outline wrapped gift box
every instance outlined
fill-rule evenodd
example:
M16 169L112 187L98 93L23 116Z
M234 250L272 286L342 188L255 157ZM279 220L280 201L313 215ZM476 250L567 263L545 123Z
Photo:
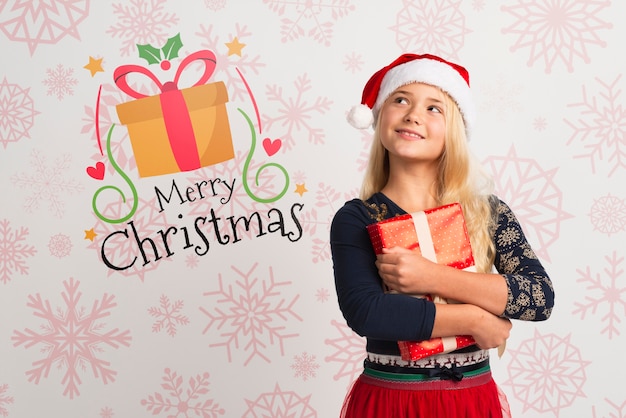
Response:
M376 254L381 254L383 248L400 247L418 251L426 258L437 263L469 271L476 271L470 242L461 206L457 202L424 211L399 216L368 225L367 229ZM403 360L417 360L434 354L445 353L475 344L473 337L469 336L453 336L444 338L435 338L424 341L398 341ZM435 295L413 295L417 297L427 298L437 303L452 303L448 301Z
M158 95L145 97L117 105L117 112L121 123L127 126L140 177L145 177L193 170L235 158L226 106L228 99L227 89L222 81L194 86L180 90L176 89L165 91Z

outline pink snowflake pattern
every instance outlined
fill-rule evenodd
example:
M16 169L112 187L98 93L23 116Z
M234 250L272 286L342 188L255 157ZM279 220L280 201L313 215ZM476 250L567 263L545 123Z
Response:
M514 114L518 114L523 110L518 99L524 90L524 86L518 83L514 83L507 77L501 76L497 76L484 85L481 92L485 98L481 100L480 109L486 112L493 112L497 119L504 119L507 115Z
M294 371L294 377L298 378L299 377L306 381L310 378L316 378L316 371L319 367L319 365L316 361L316 356L303 352L301 356L294 356L294 361L291 365L291 367Z
M364 62L362 56L353 52L350 54L346 55L343 62L345 70L353 74L357 74L361 72L363 67Z
M112 224L98 219L93 229L97 236L89 243L88 248L94 250L98 255L103 263L109 267L108 274L118 273L127 277L136 276L143 282L147 273L156 270L162 261L171 261L166 250L160 231L166 231L170 226L164 212L160 212L155 197L151 202L138 197L137 210L132 220L126 224ZM111 219L118 219L124 217L132 208L132 198L127 198L125 203L119 198L103 206L100 210L103 215ZM135 232L139 240L151 239L154 247L147 241L140 251ZM102 258L103 254L106 260Z
M72 245L70 238L66 235L59 233L60 234L53 235L50 239L48 246L50 254L60 259L69 255L71 251Z
M608 236L626 230L626 202L622 199L612 195L610 193L594 201L589 214L590 220L595 230Z
M268 279L260 279L255 271L259 263L255 263L248 271L242 271L234 266L230 267L237 276L231 283L225 284L223 276L219 273L217 290L203 293L204 296L208 296L214 299L214 303L208 304L212 309L203 307L199 309L210 319L202 334L206 334L214 325L217 330L225 328L219 335L221 341L208 345L212 347L226 347L227 351L228 361L232 362L232 351L239 348L240 340L245 340L244 350L251 352L243 365L247 365L254 357L259 357L270 363L270 359L266 352L270 346L279 345L281 355L284 355L284 341L289 338L298 337L298 333L285 333L285 324L292 318L302 322L302 318L295 313L294 306L298 299L297 295L290 300L282 297L280 289L291 284L290 281L277 281L270 266Z
M562 193L554 181L554 177L557 169L545 170L533 159L522 158L517 156L514 146L511 147L507 155L503 157L489 157L483 162L486 168L496 180L496 189L500 197L512 208L523 227L531 229L533 237L538 240L538 247L534 248L539 257L550 261L548 249L559 238L561 222L573 216L562 210Z
M0 416L4 417L8 417L9 415L8 405L14 403L14 398L8 395L9 388L8 384L2 384L0 387Z
M483 11L485 7L486 3L486 0L473 0L472 2L472 6L474 10L479 11Z
M20 141L23 138L30 138L29 133L34 124L34 117L40 113L34 109L34 104L29 87L25 89L16 84L9 84L5 77L0 84L0 142L6 150L8 144Z
M44 85L48 87L47 95L55 95L60 102L66 95L74 95L73 86L77 84L77 80L72 77L74 69L70 68L64 68L62 64L58 64L56 68L48 68L46 71L47 77L43 82Z
M250 76L260 74L261 70L267 65L262 62L260 55L253 55L248 52L250 48L246 47L242 50L242 55L228 55L229 51L225 47L225 43L237 38L241 43L248 44L248 39L252 38L252 33L244 26L237 24L235 27L235 31L226 38L215 35L213 35L213 25L201 26L199 31L195 34L200 38L202 42L201 46L214 52L216 56L216 68L213 75L213 79L224 81L228 87L229 95L229 99L234 102L239 101L250 101L249 92L245 84L238 72L244 74L254 92L254 81Z
M532 125L534 130L539 131L544 131L547 127L547 122L545 118L543 117L538 117L533 120L533 121Z
M510 349L506 351L513 357L507 369L509 379L502 384L511 387L515 398L524 405L523 412L533 410L541 414L552 413L558 418L561 410L573 404L576 398L586 396L581 389L586 380L585 368L591 363L582 359L579 349L571 344L569 335L563 338L554 334L542 335L536 330L533 337L524 341L519 345L519 349Z
M152 330L155 333L165 329L170 336L174 337L177 332L177 325L187 325L189 322L189 318L181 313L184 303L182 300L178 300L173 303L172 304L166 294L160 297L160 307L151 307L147 310L151 316L158 319L153 323Z
M179 23L179 18L173 13L164 13L164 7L167 1L163 0L131 0L113 4L113 12L118 18L118 23L109 27L105 32L109 36L122 39L122 43L121 52L122 56L129 55L136 51L136 44L147 44L162 45L171 34L170 29L174 30Z
M100 414L100 418L113 418L115 414L114 413L112 408L108 407L104 407L103 409L102 407Z
M249 407L241 418L274 417L282 417L317 418L317 412L310 406L310 395L303 397L292 391L283 391L277 383L273 392L261 393L257 399L251 400L246 399L246 403Z
M330 338L325 340L325 344L331 346L335 351L324 359L328 363L335 362L340 364L340 370L332 377L336 381L347 378L349 386L362 371L362 367L363 361L366 355L365 346L365 339L359 336L355 333L344 323L332 320L331 325L338 331L339 335L337 338Z
M27 213L32 213L39 208L40 202L48 202L49 213L54 216L60 218L64 215L65 205L61 197L62 194L76 194L83 191L83 186L69 172L71 160L71 155L67 154L57 158L53 166L49 167L47 164L46 158L40 151L35 149L31 153L31 169L20 174L16 174L11 177L12 183L21 190L30 190L33 192L25 199L23 207Z
M615 413L611 413L608 418L626 418L626 400L621 403L623 404L619 405L609 399L605 398L605 401ZM592 418L597 418L595 406L592 409Z
M330 297L330 292L327 288L321 288L316 291L316 300L322 303L324 303L328 301Z
M29 267L26 263L27 258L35 255L37 251L34 246L28 245L24 243L28 236L29 230L25 227L20 227L18 231L11 228L9 220L4 219L0 221L0 280L4 285L11 281L11 276L14 272L23 275L27 275Z
M587 313L595 314L599 308L606 306L606 314L600 319L607 324L601 331L602 334L607 333L609 340L620 333L617 325L621 323L621 319L626 313L626 285L619 286L617 281L623 278L624 269L622 265L625 257L618 257L616 251L610 256L605 257L608 267L603 270L603 275L598 273L594 274L588 265L584 270L577 269L577 273L581 276L577 279L577 283L581 283L586 284L586 295L583 302L575 302L576 309L572 313L580 316L583 320ZM593 297L592 292L598 296Z
M501 6L502 11L511 15L515 20L509 27L502 29L502 34L517 36L514 45L509 49L513 52L527 48L531 51L527 63L530 68L539 60L543 58L546 73L550 73L558 60L565 65L568 72L574 72L574 62L576 58L582 59L585 63L590 63L589 47L594 46L602 48L606 47L606 42L600 39L598 31L612 29L612 24L603 21L599 16L602 11L611 5L611 1L591 0L587 1L569 0L560 0L538 1L517 0L517 4Z
M226 0L204 0L206 7L213 11L216 11L220 10L224 8L226 4Z
M307 36L325 46L330 46L333 35L333 26L336 21L347 16L351 12L357 7L351 4L351 0L319 0L314 2L305 0L295 0L291 1L279 0L263 0L263 3L268 5L270 10L282 17L280 30L282 42L294 41L303 36Z
M574 130L566 145L570 145L574 141L584 143L585 153L575 156L579 158L588 158L591 164L592 172L596 173L596 163L600 163L604 155L608 155L608 163L600 165L609 168L609 176L613 175L617 170L626 168L626 147L623 142L626 135L626 109L623 105L623 100L620 96L622 91L619 85L620 75L611 83L606 83L596 78L602 89L597 95L589 95L584 85L582 89L582 101L568 105L568 107L579 109L579 116L575 121L565 120L566 124Z
M451 59L457 58L459 52L464 44L465 35L472 32L466 28L464 15L461 11L461 0L443 0L434 2L427 0L402 0L403 7L396 13L396 24L389 28L396 34L396 42L400 49L407 51L424 50L445 56Z
M68 35L80 40L78 32L78 25L89 15L89 0L76 0L68 2L67 0L31 1L16 1L10 6L7 0L0 2L0 30L12 41L27 43L31 55L33 55L37 47L41 44L55 44Z
M154 415L158 415L167 413L167 418L188 418L193 417L214 418L225 414L225 410L219 406L220 405L213 400L206 397L209 392L209 373L207 372L193 376L188 379L188 388L184 391L183 377L172 371L167 367L164 372L165 374L162 378L161 388L168 393L164 394L157 392L140 401L143 406Z
M325 144L325 134L323 130L314 126L310 122L315 121L314 114L324 115L329 109L333 102L329 99L325 97L317 97L312 101L307 100L307 94L315 91L311 82L306 74L304 74L296 79L293 84L296 92L296 97L285 97L283 93L284 89L284 85L277 85L267 86L266 92L269 102L276 102L280 108L277 112L280 116L272 117L265 115L263 117L263 123L267 130L270 130L274 125L287 127L286 132L281 132L278 136L282 139L285 150L293 149L303 130L306 134L306 139L311 143L317 145Z
M188 254L185 259L185 263L186 267L190 269L194 269L198 267L199 265L200 259L198 255L194 254Z
M28 328L23 331L14 330L12 338L15 347L22 345L26 348L41 345L41 352L47 354L45 358L32 363L33 368L25 373L31 382L39 383L42 377L47 378L54 364L66 370L62 380L65 385L64 395L72 399L80 394L78 387L82 382L79 372L90 367L95 377L100 377L105 384L115 381L116 371L110 368L110 363L98 357L98 354L103 352L102 346L106 345L115 349L130 345L131 338L129 330L121 331L117 328L102 332L105 324L99 321L110 315L110 310L117 306L112 295L104 294L100 301L94 301L90 310L79 305L82 294L79 290L80 281L72 279L63 282L65 291L61 293L66 308L53 309L49 300L43 300L40 294L29 295L27 306L34 310L34 316L46 321L40 328L44 331L40 334Z
M304 231L309 235L313 245L311 251L313 263L326 261L331 259L329 236L330 226L335 213L346 201L351 199L353 195L339 192L331 186L320 183L316 191L316 201L312 209L304 213L301 223Z

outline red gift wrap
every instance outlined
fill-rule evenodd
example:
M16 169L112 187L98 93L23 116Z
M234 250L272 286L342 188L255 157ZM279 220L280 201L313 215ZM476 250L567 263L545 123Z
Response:
M383 248L400 247L418 251L426 258L437 263L468 271L475 271L475 265L470 242L461 206L457 202L423 211L387 219L374 224L368 225L367 229L376 254L381 254ZM436 354L446 353L475 344L473 337L469 336L453 336L441 338L434 338L423 341L398 341L403 360L412 361ZM417 297L427 298L437 303L452 303L435 295L413 295Z

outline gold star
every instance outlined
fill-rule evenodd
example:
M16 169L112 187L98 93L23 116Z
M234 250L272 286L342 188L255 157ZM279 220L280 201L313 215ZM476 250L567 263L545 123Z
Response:
M232 42L226 43L225 44L228 48L229 49L228 56L235 55L235 54L241 56L241 51L246 45L247 44L240 43L237 37L235 37Z
M294 192L299 194L302 197L304 193L308 191L305 187L305 184L303 183L299 184L296 184L296 189Z
M84 68L89 70L91 74L92 78L97 72L104 72L104 71L102 67L102 58L98 59L96 59L90 56L89 59L89 63L82 68Z
M93 227L92 229L83 231L85 232L85 238L83 239L88 239L93 242L94 239L97 235L94 230Z

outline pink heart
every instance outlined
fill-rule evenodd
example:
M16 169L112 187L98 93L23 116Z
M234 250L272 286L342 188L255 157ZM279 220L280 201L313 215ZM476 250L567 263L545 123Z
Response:
M270 138L265 138L263 141L263 146L268 156L271 156L278 152L282 145L282 143L281 139L277 139L272 141Z
M97 162L95 166L96 167L91 166L87 167L86 171L89 176L97 180L102 180L104 177L105 171L105 167L104 163L100 162Z

